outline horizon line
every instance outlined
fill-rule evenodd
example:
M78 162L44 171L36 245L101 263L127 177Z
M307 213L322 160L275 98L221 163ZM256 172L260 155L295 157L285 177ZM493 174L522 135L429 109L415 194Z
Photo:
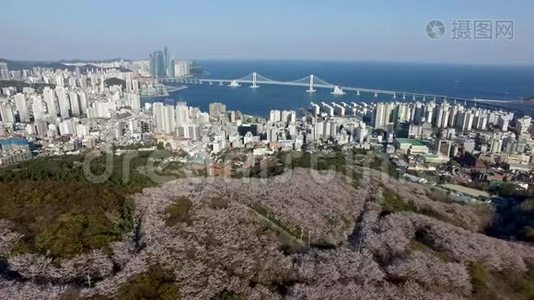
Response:
M413 60L399 60L377 59L340 59L318 58L245 58L212 57L214 58L177 58L180 60L189 60L195 62L207 61L242 62L251 61L274 62L278 61L309 62L346 63L377 63L400 64L442 65L451 66L498 66L521 67L534 67L534 62L475 62L441 61ZM7 62L26 63L58 63L73 62L96 63L125 60L123 61L138 61L149 60L149 58L130 58L120 57L96 59L81 59L77 58L63 59L13 59L2 57L0 57L0 62L7 61Z

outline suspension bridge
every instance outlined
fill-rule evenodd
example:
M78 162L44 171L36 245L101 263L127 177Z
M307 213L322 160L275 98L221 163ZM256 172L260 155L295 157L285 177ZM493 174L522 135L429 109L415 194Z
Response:
M233 88L237 88L247 84L250 88L258 88L264 85L294 86L305 87L307 93L313 93L317 91L316 89L331 89L333 95L344 95L348 92L354 92L358 97L362 94L370 94L376 98L386 96L392 99L413 100L413 101L420 100L424 101L429 100L439 100L437 99L487 103L494 102L509 102L506 100L496 100L480 99L476 98L472 99L453 97L444 95L420 93L404 91L396 91L336 85L328 82L312 74L300 79L292 81L285 81L273 80L262 75L256 72L252 73L239 79L212 79L190 78L167 78L157 79L162 83L202 84L225 86Z

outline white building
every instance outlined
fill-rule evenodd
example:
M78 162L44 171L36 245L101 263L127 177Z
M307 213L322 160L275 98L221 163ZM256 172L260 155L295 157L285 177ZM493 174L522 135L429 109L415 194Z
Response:
M185 102L178 102L176 105L176 124L180 126L181 125L189 124L191 122L189 108Z
M176 77L182 77L190 75L190 62L185 60L175 60L174 63L174 72Z
M69 101L71 109L71 114L74 116L80 116L81 114L80 106L78 98L78 94L74 92L70 92L68 93L69 99Z
M508 130L509 121L510 121L509 117L506 115L501 115L498 120L497 125L503 132Z
M65 88L61 86L57 86L55 90L56 95L58 100L60 114L61 118L65 119L69 117L70 115L70 104L68 98L67 100L67 96Z
M295 111L287 110L283 110L281 113L281 121L290 124L294 124L296 121L296 113Z
M81 114L83 115L87 115L88 104L86 94L85 92L79 92L78 95L80 110Z
M25 95L21 93L17 93L15 96L15 105L19 115L20 121L26 123L30 121L30 117L29 112L27 107Z
M15 123L15 120L12 108L8 105L4 103L0 103L0 116L4 125L9 125L10 126Z
M33 96L32 99L32 107L33 115L35 120L40 120L45 118L45 106L40 96Z
M518 129L519 134L524 134L528 133L528 130L531 124L532 119L528 116L524 116L524 117L517 119L516 125L517 131Z
M279 110L270 110L270 112L269 121L273 123L280 122L281 120L281 111Z
M57 108L56 99L54 93L54 91L48 87L43 88L43 95L46 106L47 114L54 117L57 116Z

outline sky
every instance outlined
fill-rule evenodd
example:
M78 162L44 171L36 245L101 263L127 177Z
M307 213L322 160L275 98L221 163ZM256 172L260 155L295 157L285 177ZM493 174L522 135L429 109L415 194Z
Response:
M0 6L2 13L0 20L0 57L17 60L103 59L109 58L146 59L149 53L166 45L176 58L199 59L275 59L418 62L461 64L534 64L534 0L371 0L367 1L347 0L191 0L187 1L159 0L144 1L130 0L49 0L2 0ZM495 31L495 22L501 20L513 20L513 40L495 39L495 33L490 40L454 39L453 22L457 20L490 20ZM447 29L440 40L428 38L425 27L430 20L441 20Z

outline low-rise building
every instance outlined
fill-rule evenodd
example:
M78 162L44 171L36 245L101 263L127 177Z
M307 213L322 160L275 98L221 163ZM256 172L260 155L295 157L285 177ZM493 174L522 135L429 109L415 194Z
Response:
M397 138L395 141L395 147L404 154L409 154L414 155L421 154L425 154L429 153L429 149L427 145L422 142L422 141L417 139L401 138Z

